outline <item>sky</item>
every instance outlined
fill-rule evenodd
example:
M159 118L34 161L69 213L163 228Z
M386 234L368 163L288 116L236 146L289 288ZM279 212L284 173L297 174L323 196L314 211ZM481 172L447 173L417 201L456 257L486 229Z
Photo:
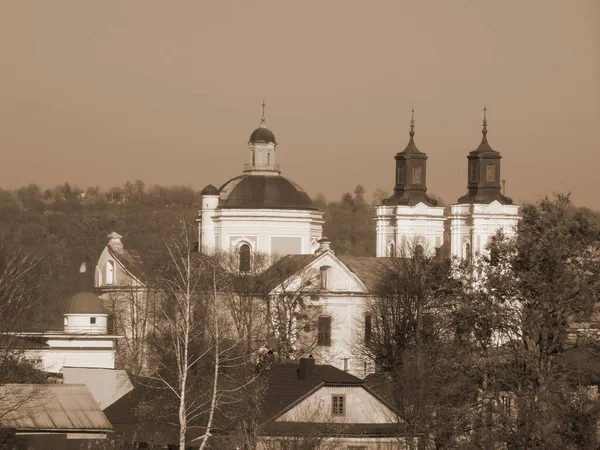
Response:
M199 190L209 183L218 186L241 173L250 156L247 144L250 133L260 124L261 102L265 100L267 125L278 138L277 159L283 174L303 187L312 197L320 192L332 201L361 183L370 195L377 188L393 191L395 154L407 146L411 107L415 109L415 142L428 155L427 178L429 191L451 204L466 192L467 154L481 142L482 108L487 105L489 143L502 154L502 178L506 179L506 194L520 203L558 192L571 192L575 204L600 210L600 98L599 41L600 3L596 0L488 0L406 1L307 0L221 1L108 0L89 2L78 0L0 0L0 188L14 188L34 182L45 188L63 183L108 188L141 178L148 185L188 185Z

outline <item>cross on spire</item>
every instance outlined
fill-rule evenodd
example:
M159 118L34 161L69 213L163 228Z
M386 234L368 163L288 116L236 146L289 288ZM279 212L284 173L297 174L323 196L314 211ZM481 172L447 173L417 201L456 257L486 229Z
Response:
M265 116L265 108L266 104L264 100L263 99L262 106L261 124L262 125L264 125L266 123Z

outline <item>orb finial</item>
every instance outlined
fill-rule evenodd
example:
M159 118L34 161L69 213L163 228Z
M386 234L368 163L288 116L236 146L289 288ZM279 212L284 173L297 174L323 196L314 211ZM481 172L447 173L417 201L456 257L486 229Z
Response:
M261 121L260 125L261 127L265 127L266 123L265 114L265 108L266 104L264 100L263 99L262 106L262 110Z

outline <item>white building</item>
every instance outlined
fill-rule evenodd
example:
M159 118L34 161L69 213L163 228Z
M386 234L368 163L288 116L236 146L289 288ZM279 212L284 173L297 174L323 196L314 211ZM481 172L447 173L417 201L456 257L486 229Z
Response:
M92 292L79 292L69 299L68 307L64 317L64 331L51 331L40 333L18 333L19 337L23 338L23 350L26 358L35 363L40 370L51 373L60 373L64 367L115 369L115 341L120 337L107 334L107 316L100 298Z
M250 162L245 164L243 174L226 182L219 189L209 184L202 192L202 208L198 214L199 248L207 250L217 249L238 251L240 255L240 265L245 267L250 264L250 254L254 252L265 253L269 255L306 254L312 253L318 246L317 242L322 236L323 214L315 206L310 198L302 188L290 180L282 176L276 161L276 151L277 143L273 132L267 128L263 112L260 125L251 135L249 140Z
M487 120L484 108L483 138L479 147L468 155L468 193L451 206L449 216L443 207L437 206L437 202L427 197L426 176L426 154L418 150L414 142L414 120L411 120L410 140L405 150L396 155L396 182L393 195L377 208L376 221L377 242L376 253L378 257L408 255L413 251L423 251L432 255L441 253L445 255L466 259L484 251L489 240L500 229L507 235L515 235L519 217L519 208L501 192L500 153L492 149L487 140Z

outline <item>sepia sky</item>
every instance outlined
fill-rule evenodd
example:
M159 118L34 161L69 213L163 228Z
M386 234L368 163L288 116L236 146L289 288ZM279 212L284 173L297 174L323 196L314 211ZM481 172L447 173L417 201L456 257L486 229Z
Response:
M106 188L139 178L149 184L184 184L199 189L209 183L219 186L240 173L249 156L247 142L251 131L259 125L261 101L267 102L267 124L278 138L277 157L284 175L299 183L312 196L321 191L332 201L361 182L369 197L376 187L393 191L395 154L407 145L411 106L415 108L417 147L428 154L428 190L450 204L466 192L466 155L480 144L483 103L488 107L489 144L502 153L502 177L507 180L507 195L520 202L571 190L575 203L600 210L600 100L599 41L600 3L596 0L321 1L163 1L0 0L0 187L12 188L35 182L46 188L67 181L84 188L91 185Z

